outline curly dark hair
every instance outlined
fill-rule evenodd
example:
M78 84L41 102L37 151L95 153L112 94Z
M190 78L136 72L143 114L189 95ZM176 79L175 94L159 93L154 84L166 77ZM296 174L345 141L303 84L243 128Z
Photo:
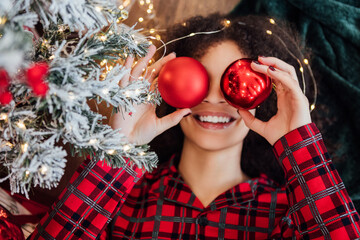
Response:
M283 60L299 69L299 60L303 61L304 50L299 43L300 42L297 33L293 32L291 27L283 23L272 24L269 17L254 16L231 17L215 13L206 17L197 16L175 25L166 31L166 35L162 37L167 42L193 33L202 32L206 32L223 29L221 32L210 34L201 34L180 40L167 45L167 52L175 52L178 57L183 56L191 57L198 59L202 57L210 47L226 40L230 40L236 43L243 54L249 58L255 59L259 56L272 56ZM284 184L284 173L275 157L271 146L265 139L251 130L244 141L241 163L242 170L250 177L258 177L261 173L265 174L279 184ZM153 140L150 145L158 154L160 161L168 160L171 154L181 151L184 137L179 125L170 129ZM269 98L258 107L256 111L256 117L264 121L268 120L277 112L276 95L273 91ZM161 117L174 111L175 109L163 102L157 110L158 117ZM309 89L312 89L311 81L307 81L306 88L308 88L307 93L310 93ZM309 79L309 75L305 67L304 72L305 80ZM224 28L224 24L227 24L226 20L230 20L230 24ZM301 72L297 70L299 79L301 79ZM308 96L311 103L313 95ZM302 81L299 82L302 88Z

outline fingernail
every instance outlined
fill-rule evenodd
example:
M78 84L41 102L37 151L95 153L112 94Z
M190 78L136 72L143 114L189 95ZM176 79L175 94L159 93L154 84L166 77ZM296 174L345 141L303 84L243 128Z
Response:
M273 71L277 71L276 70L273 66L269 66L269 69Z
M192 114L190 113L187 114L183 116L186 117Z
M176 57L176 52L172 52L172 55L173 53Z
M261 63L256 60L252 61L256 64L261 65Z

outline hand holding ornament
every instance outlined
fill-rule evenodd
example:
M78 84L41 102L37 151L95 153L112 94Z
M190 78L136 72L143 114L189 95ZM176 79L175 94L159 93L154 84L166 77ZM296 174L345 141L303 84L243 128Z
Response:
M180 109L168 115L161 118L157 117L155 112L156 106L150 104L143 104L135 106L136 112L132 113L131 116L127 114L119 112L111 116L110 121L110 126L114 129L120 129L121 132L127 136L130 142L137 144L144 144L148 143L159 134L179 123L182 118L191 112L189 108ZM156 50L155 46L151 45L149 48L147 55L139 60L135 66L132 69L129 75L125 76L119 83L123 87L128 85L129 82L139 78L153 56ZM164 64L176 57L174 53L171 53L153 64L147 72L149 73L143 78L153 83L155 83L157 77ZM132 57L128 57L125 63L125 68L131 68L134 60Z
M271 57L259 57L258 63L252 61L251 66L254 71L264 74L271 78L276 87L277 101L277 112L269 121L265 122L262 121L253 116L249 111L239 108L239 113L248 127L262 136L272 145L280 138L289 132L301 126L311 123L309 104L308 100L301 90L294 67L277 58Z

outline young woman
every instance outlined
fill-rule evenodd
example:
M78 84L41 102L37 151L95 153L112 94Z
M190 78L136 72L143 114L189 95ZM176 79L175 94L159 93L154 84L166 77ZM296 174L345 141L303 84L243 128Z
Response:
M70 185L53 206L51 212L41 221L31 239L93 239L107 236L112 239L329 239L354 239L360 237L359 215L353 205L324 145L321 135L310 117L309 102L300 87L298 73L294 67L300 58L297 46L284 29L270 23L266 18L248 17L230 19L231 25L224 27L224 16L212 15L206 18L196 17L174 27L169 33L169 40L193 33L223 29L217 33L200 35L178 41L169 46L179 56L189 56L199 60L206 69L209 76L210 86L207 96L200 104L190 109L172 109L165 104L156 115L154 106L146 105L138 106L136 113L131 116L113 115L110 123L114 129L120 129L133 142L140 144L148 143L154 139L153 146L158 150L162 164L150 174L130 164L120 169L111 169L100 162L86 161L73 177ZM222 74L231 63L240 58L253 58L252 70L268 75L276 86L276 90L265 103L256 109L248 111L234 108L225 101L219 87ZM131 79L138 78L155 52L155 47L151 46L148 53L132 70L131 75L123 79L120 84L126 85ZM168 61L176 57L174 52L154 63L149 80L154 82L162 66ZM131 67L133 59L129 58L125 66ZM265 31L271 29L273 38Z

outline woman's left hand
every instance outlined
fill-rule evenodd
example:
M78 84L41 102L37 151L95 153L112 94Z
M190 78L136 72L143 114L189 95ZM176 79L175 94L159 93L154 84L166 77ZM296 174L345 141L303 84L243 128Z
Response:
M311 123L311 120L308 100L300 88L294 67L277 58L271 57L259 57L258 60L259 64L253 62L251 65L252 69L267 75L271 78L276 87L277 101L277 113L269 121L264 122L254 117L249 111L245 110L239 109L239 113L248 127L262 136L272 145L280 138L289 132L304 125Z

